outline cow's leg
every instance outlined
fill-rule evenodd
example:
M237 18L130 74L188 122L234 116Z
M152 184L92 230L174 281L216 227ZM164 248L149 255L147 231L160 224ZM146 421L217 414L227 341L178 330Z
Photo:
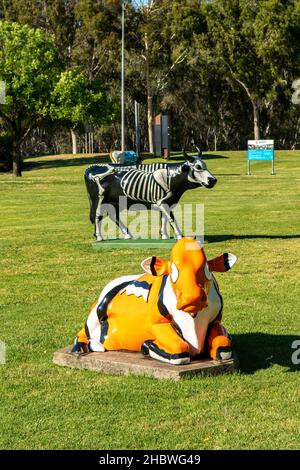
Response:
M177 333L170 323L162 323L160 324L155 324L151 329L154 340L149 340L144 342L141 349L144 355L149 355L153 358L161 361L176 365L190 363L189 345Z
M104 197L102 194L99 194L97 207L96 211L95 224L95 235L96 241L102 241L103 239L101 233L101 223L103 218L103 214L102 207L101 207Z
M169 223L173 229L174 231L174 235L176 239L182 238L183 235L181 231L178 226L177 222L172 211L167 208L168 207L166 204L162 203L157 203L156 205L162 213L166 218Z
M84 327L80 330L75 339L74 345L71 352L79 355L86 354L90 352L104 352L105 350L101 341L101 330L102 328L97 309L99 302L96 302L93 306Z
M130 232L127 227L122 221L120 218L120 213L119 206L116 206L116 210L114 216L114 221L118 226L123 234L125 239L129 239L133 238L132 234Z
M85 328L82 328L77 335L71 352L75 354L81 355L86 354L89 352L88 343L89 345L89 339L86 333L86 332Z
M174 234L176 239L180 239L184 236L183 235L178 225L174 215L173 211L170 211L171 218L173 219L173 224Z
M161 236L163 240L169 239L169 235L167 231L167 219L164 214L160 211L160 226Z
M206 340L208 348L208 351L212 359L223 360L230 359L232 356L231 344L231 340L227 331L221 324L219 320L215 320L209 327L208 330Z

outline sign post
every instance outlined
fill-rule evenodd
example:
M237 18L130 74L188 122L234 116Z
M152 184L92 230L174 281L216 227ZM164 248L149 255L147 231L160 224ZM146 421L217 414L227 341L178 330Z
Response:
M251 160L272 161L272 170L271 174L273 175L275 174L274 167L274 140L248 140L247 164L247 175L251 175L250 168L250 164Z
M135 103L135 128L136 146L136 154L139 159L140 155L140 144L141 138L140 119L140 106L138 102L136 100Z

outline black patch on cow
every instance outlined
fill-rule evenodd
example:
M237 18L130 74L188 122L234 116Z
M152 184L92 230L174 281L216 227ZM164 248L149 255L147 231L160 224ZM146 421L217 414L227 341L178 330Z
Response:
M107 293L106 295L99 304L97 308L97 315L100 322L105 321L107 318L107 311L108 305L121 289L126 287L132 281L126 281L116 286Z
M222 295L221 295L217 284L214 277L213 276L213 281L216 292L217 293L219 297L221 302L221 306L219 311L217 315L209 324L210 325L215 321L217 320L221 322L222 318L223 308L223 300Z
M159 356L168 360L168 361L173 360L185 358L189 358L189 354L190 353L186 352L175 354L171 354L161 349L152 341L147 340L143 343L141 348L141 352L145 355L149 355L149 351L153 352Z
M152 275L156 276L157 274L157 273L154 266L155 266L156 258L157 257L153 256L150 264L150 268Z
M173 328L178 335L182 339L184 340L182 332L180 328L177 324L173 323L171 323L172 328Z
M152 285L145 281L133 281L129 283L129 284L133 285L138 288L141 288L147 291L148 291L147 298L147 302L149 297ZM138 295L136 292L132 293L129 293L124 290L123 291L121 294L122 295L125 291L127 295L134 295L139 298L140 297L142 297L142 294Z
M163 278L159 293L158 298L158 307L160 314L169 320L173 319L172 318L167 308L163 302L163 293L166 283L168 276L169 275L164 275Z
M224 253L223 257L224 259L224 265L227 272L230 268L229 260L229 256L228 253Z
M90 338L90 335L89 330L87 325L87 321L85 324L85 333L88 339Z
M112 300L122 288L124 288L132 281L126 281L116 286L108 292L101 302L100 303L97 308L97 314L99 321L101 325L101 330L100 343L101 341L102 345L106 338L108 330L109 325L108 324L107 309L109 304Z
M216 359L222 361L222 357L221 355L222 351L224 353L232 352L232 350L230 346L219 346L217 350L216 357Z
M101 322L101 327L100 342L102 345L105 341L107 336L109 324L107 319Z
M134 281L130 283L132 284L138 288L139 287L140 287L146 290L150 290L151 288L151 284L147 283L149 282L143 281Z

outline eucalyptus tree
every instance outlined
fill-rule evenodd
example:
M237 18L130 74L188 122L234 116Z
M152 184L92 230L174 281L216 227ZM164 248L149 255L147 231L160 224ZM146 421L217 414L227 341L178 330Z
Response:
M279 95L290 89L290 83L293 76L299 68L299 2L291 0L267 0L263 2L256 0L220 0L206 3L206 16L208 28L208 34L204 37L199 37L199 47L209 53L209 60L222 64L227 70L227 76L236 86L242 89L251 103L253 116L254 138L260 139L260 116L262 111L268 112Z
M84 0L80 0L76 2L74 10L76 25L77 25L72 55L73 64L82 68L85 72L90 80L101 76L109 88L111 83L113 83L117 74L119 79L120 61L120 0L101 0L92 2Z
M136 63L140 65L138 71L144 79L147 101L147 113L148 135L149 151L152 153L154 149L153 138L154 100L158 99L159 95L163 94L166 80L166 75L170 66L169 43L169 39L164 36L164 30L166 23L166 16L171 3L166 0L136 0L132 2L137 11L138 21L137 29L133 32L131 27L131 33L136 35L136 50Z

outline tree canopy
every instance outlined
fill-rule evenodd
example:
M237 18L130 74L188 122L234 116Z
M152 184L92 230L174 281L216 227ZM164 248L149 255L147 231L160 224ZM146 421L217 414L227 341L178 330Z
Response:
M125 41L126 53L125 58L126 130L127 147L134 145L134 99L141 104L142 148L153 151L152 132L152 117L161 112L171 116L172 147L176 149L190 145L192 141L207 149L245 148L247 138L274 138L278 146L294 149L299 143L300 106L295 102L298 86L293 86L300 77L300 3L295 0L216 0L212 1L198 0L127 0L126 5ZM7 103L0 106L0 132L18 134L17 142L23 139L29 142L36 126L43 127L43 118L61 123L52 134L59 133L66 149L70 138L68 129L75 128L80 135L87 123L93 123L97 150L107 150L120 135L121 2L117 0L103 0L95 2L84 0L6 0L0 7L1 30L0 35L0 80L5 81L7 88Z
M0 115L3 127L13 139L14 173L20 174L20 144L34 127L48 115L51 102L51 93L57 80L60 66L57 51L53 37L46 36L40 29L34 29L26 25L4 21L0 21L0 79L6 84L6 103L0 106Z
M87 77L78 69L73 69L62 72L56 84L52 93L50 112L53 119L64 121L74 128L84 123L98 125L104 122L109 122L112 117L112 109L107 101L106 96L103 92L100 81L96 79L90 84Z

